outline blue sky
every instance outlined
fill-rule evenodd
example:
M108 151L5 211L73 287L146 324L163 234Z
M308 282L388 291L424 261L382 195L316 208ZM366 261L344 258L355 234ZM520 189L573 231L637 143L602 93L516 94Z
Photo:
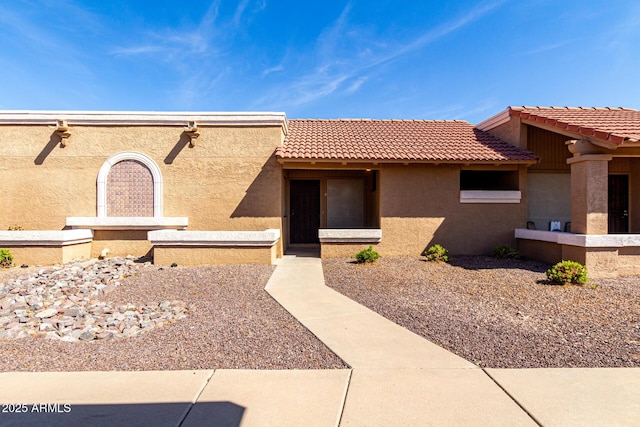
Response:
M282 111L290 118L354 118L461 119L476 123L512 105L622 106L640 109L640 3L635 0L419 1L326 0L322 2L259 0L173 1L8 0L0 2L0 110L23 110Z

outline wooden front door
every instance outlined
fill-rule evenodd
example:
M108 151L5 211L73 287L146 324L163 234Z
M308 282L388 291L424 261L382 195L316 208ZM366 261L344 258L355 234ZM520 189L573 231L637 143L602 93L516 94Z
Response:
M290 180L290 243L319 243L318 232L320 225L320 180Z
M629 200L628 175L609 175L608 186L608 233L628 233L628 206Z

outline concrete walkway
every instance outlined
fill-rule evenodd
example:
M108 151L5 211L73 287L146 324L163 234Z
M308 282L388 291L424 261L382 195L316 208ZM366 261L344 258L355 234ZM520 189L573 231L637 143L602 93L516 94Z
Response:
M484 370L405 329L325 286L320 259L305 254L284 256L265 288L274 298L352 368L346 399L340 425L492 425L599 426L603 425L640 426L640 369L496 369Z
M376 314L325 286L320 261L317 257L285 256L279 263L266 288L268 292L347 363L351 369L270 371L227 370L133 372L0 373L0 426L32 425L91 426L347 426L516 426L520 425L571 426L635 426L640 424L640 369L481 369Z

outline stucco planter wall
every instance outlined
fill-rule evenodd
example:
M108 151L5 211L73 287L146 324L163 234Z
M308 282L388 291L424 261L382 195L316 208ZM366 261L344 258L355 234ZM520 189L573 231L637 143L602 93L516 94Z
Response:
M48 265L64 263L79 259L87 259L91 257L91 250L93 235L92 230L22 230L20 231L0 231L0 248L9 249L14 257L14 264L19 265L23 264L34 265Z

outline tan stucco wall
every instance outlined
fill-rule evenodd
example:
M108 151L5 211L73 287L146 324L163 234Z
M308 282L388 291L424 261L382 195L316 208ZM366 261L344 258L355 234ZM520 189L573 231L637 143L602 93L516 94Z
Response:
M517 239L517 249L523 257L540 261L550 264L554 264L561 261L563 255L562 246L556 243L523 239Z
M575 261L587 267L589 279L608 278L640 274L640 247L610 248L589 248L523 239L518 239L518 249L525 257L552 264L565 260Z
M356 253L360 252L361 250L366 249L371 245L374 250L379 252L379 244L375 243L321 243L321 257L324 258L349 257L354 257Z
M194 148L190 148L181 126L71 126L72 135L67 146L61 149L52 128L41 125L27 126L0 126L0 141L3 151L0 161L0 180L5 183L0 206L0 230L19 224L27 230L45 229L62 230L67 216L96 216L96 180L100 167L112 155L125 151L140 152L152 158L161 170L163 181L164 216L187 216L190 230L261 230L281 227L282 179L281 170L273 154L282 139L282 129L277 126L235 127L200 127L200 135ZM133 255L142 255L148 251L147 246L134 246ZM101 237L97 234L94 255L102 249ZM116 244L126 252L131 242ZM280 243L276 249L281 252Z
M161 246L154 248L154 264L161 265L170 265L174 263L181 265L246 264L272 264L276 258L277 250L275 246L271 247L193 247L189 246L175 247L170 247Z
M146 255L151 251L152 247L151 243L147 239L147 231L141 230L95 230L91 253L91 257L97 258L105 248L109 250L107 257L132 255L137 256Z
M81 260L92 258L91 251L92 245L89 241L88 243L77 244L64 246L62 248L62 262L65 263L70 262L76 260L83 259Z
M519 117L511 116L509 121L494 128L487 132L515 146L526 149L527 147L527 139L526 126L521 126L521 121Z
M461 167L446 165L431 165L411 166L383 167L380 172L380 207L381 225L383 236L378 250L382 256L389 255L412 254L418 256L426 247L438 243L446 248L453 254L489 254L492 249L501 244L515 244L514 229L526 225L526 169L521 166L519 174L520 188L523 198L520 204L474 204L460 203L459 172Z
M618 266L618 273L621 275L636 275L640 274L640 247L627 247L618 249L618 256L617 260Z
M571 221L571 176L567 173L527 173L527 186L528 196L527 200L528 216L527 220L535 222L537 230L548 230L549 226L549 221L560 221L564 230L565 223Z
M588 155L582 155L580 160L571 164L571 231L580 234L607 234L608 230L608 161L599 159L593 160L581 160Z
M84 243L75 245L59 246L12 246L0 245L4 249L9 249L14 257L14 263L17 267L23 264L32 265L51 265L70 262L74 260L82 259L82 260L90 258L91 243Z
M563 259L576 261L587 267L588 273L588 278L592 279L599 278L608 278L617 277L619 273L618 268L618 248L586 248L566 245L562 245Z

